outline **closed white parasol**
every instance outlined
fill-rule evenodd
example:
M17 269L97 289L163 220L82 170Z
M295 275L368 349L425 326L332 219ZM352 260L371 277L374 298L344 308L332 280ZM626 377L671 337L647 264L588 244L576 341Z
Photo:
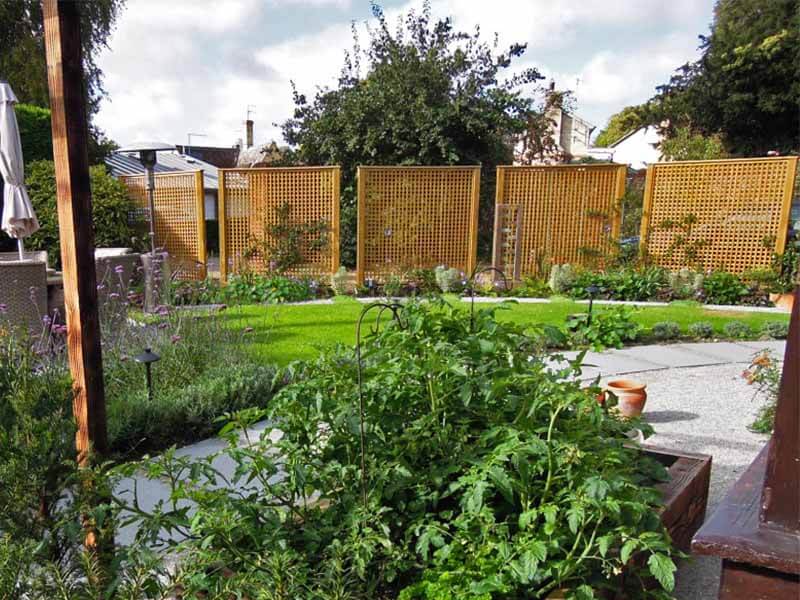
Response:
M24 185L24 165L18 126L14 106L17 100L11 88L6 81L0 79L0 175L4 181L3 208L1 227L10 236L18 240L20 261L23 257L22 238L26 237L38 230L40 226Z

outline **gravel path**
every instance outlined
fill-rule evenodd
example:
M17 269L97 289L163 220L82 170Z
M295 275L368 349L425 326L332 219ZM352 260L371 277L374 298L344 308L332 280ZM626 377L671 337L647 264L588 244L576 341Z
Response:
M657 433L647 441L654 445L713 455L707 516L711 515L726 492L762 448L768 437L750 432L746 427L753 421L760 401L753 398L753 388L740 376L745 365L740 363L717 366L688 367L638 373L635 378L648 384L648 398L644 414ZM676 577L676 598L683 600L711 600L717 598L720 569L720 560L713 557L697 556L681 562Z

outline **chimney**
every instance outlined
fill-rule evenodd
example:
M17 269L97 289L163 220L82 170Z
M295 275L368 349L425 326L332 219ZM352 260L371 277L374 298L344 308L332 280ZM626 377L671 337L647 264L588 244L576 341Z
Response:
M252 119L246 119L246 147L249 148L253 146L253 139L254 123Z

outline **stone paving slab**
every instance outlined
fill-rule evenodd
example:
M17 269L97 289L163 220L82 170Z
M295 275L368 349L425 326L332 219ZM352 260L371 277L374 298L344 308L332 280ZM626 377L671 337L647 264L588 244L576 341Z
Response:
M670 347L677 349L683 349L717 359L719 363L749 363L753 353L752 349L741 344L732 342L702 342L698 343L677 344Z
M584 364L591 367L595 367L603 376L661 369L666 368L666 365L642 358L627 354L623 351L617 350L609 350L601 353L593 352L588 352L584 359Z
M659 365L665 368L670 367L682 367L705 366L724 363L728 361L694 350L688 345L677 347L670 345L651 345L647 346L635 346L618 351L619 355L650 363Z
M785 351L785 341L781 340L767 340L763 341L748 341L738 342L738 344L749 349L751 351L751 355L765 349L768 349L778 356L782 358Z

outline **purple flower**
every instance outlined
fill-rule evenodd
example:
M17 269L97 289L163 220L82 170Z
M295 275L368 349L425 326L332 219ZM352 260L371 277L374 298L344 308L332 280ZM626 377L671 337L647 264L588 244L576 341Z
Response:
M123 265L117 265L114 270L116 274L123 274L124 270L124 269Z
M104 289L105 289L105 285L101 283L96 286L97 290L100 291Z
M4 303L0 303L0 313L6 313L8 309L8 305Z
M158 329L165 329L170 325L166 322L163 322L158 324Z
M49 326L52 322L52 320L50 316L49 315L45 315L42 317L42 321L45 326Z
M52 327L53 332L60 335L63 335L67 333L67 329L66 325L61 325L57 324Z
M169 313L169 309L167 306L161 305L157 307L156 312L158 315L163 316L167 316Z
M182 339L180 335L175 334L170 337L172 343L175 344L179 342Z
M116 299L120 298L120 294L116 293L117 292L112 292L109 296L110 299Z

